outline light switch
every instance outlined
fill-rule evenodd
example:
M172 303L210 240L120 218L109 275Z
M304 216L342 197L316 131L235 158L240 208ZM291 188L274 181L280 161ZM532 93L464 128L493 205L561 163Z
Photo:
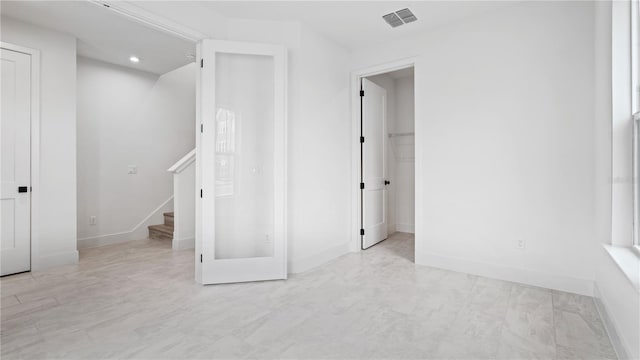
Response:
M128 168L128 174L137 174L137 165L129 165Z

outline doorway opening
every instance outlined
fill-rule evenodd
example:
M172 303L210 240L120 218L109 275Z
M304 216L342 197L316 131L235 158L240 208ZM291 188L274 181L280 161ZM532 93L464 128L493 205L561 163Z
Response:
M134 16L123 16L114 6L108 7L82 4L74 7L78 11L101 20L85 24L73 17L60 14L78 33L79 42L76 50L77 194L77 247L80 251L80 262L102 251L92 249L115 244L125 252L132 248L145 252L193 249L194 245L195 169L192 151L195 147L196 122L195 100L196 77L199 67L196 61L196 42L158 28L152 24L138 22ZM118 29L129 36L116 39L112 29ZM87 36L81 37L79 33L112 34L107 37ZM103 45L109 40L110 46ZM93 49L103 49L100 53Z
M415 229L415 113L414 68L411 64L403 68L380 72L360 77L360 167L359 172L360 186L360 249L365 250L388 239L386 246L401 245L413 255L414 249L413 245Z

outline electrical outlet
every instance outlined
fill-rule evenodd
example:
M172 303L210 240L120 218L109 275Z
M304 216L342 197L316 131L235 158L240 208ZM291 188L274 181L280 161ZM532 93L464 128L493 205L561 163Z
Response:
M92 225L96 225L96 216L90 216L89 220L89 224Z
M526 244L525 240L523 239L521 239L517 241L516 246L519 249L524 249Z

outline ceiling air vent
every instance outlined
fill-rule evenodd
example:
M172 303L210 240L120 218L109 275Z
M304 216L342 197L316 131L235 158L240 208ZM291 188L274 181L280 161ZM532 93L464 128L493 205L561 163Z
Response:
M408 23L413 22L417 20L416 16L407 8L395 12L401 18L404 23Z
M404 24L402 20L394 13L391 13L384 15L383 18L391 27L396 27Z
M404 24L416 21L417 17L407 8L400 10L384 15L383 18L390 26L394 28Z

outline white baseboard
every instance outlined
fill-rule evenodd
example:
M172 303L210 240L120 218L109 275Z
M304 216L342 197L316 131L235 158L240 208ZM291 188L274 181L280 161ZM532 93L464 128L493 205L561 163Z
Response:
M147 239L148 235L148 226L151 225L163 223L163 213L170 211L173 207L173 195L149 214L132 229L128 231L101 235L78 239L78 243L77 248L80 249L98 247L135 240Z
M396 227L396 231L399 232L410 233L415 234L415 225L411 224L396 224L395 227Z
M388 234L392 234L396 232L397 231L396 229L396 225L394 224L388 224L388 228L387 232Z
M122 232L111 234L101 235L93 237L78 239L78 249L92 248L130 241L131 239L131 231Z
M79 259L79 255L77 249L72 251L55 253L50 255L39 257L34 258L32 262L31 271L37 271L53 267L60 266L64 265L77 264Z
M576 278L565 276L559 276L526 269L508 267L495 264L471 261L465 259L448 257L432 254L420 254L416 253L416 264L487 277L507 281L573 293L589 296L593 296L593 292L594 280Z
M176 239L174 238L172 242L172 249L175 250L179 250L195 248L195 238Z
M288 273L301 273L323 264L338 257L348 253L349 251L349 243L345 243L340 245L327 249L319 253L304 258L299 260L294 259L290 259L288 265Z
M619 359L629 359L629 353L626 348L617 330L615 323L606 308L606 305L602 302L601 298L602 298L599 290L597 284L594 284L594 301L597 310L602 320L603 324L618 358Z

